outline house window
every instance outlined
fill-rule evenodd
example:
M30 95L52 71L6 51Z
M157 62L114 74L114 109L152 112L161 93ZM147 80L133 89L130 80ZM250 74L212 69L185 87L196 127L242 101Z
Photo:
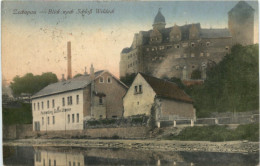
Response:
M77 123L79 123L79 113L77 113Z
M55 105L55 100L53 98L52 102L52 106L54 109Z
M135 93L139 92L138 91L138 87L136 85L135 87Z
M188 45L188 43L182 43L182 47L187 47Z
M191 43L191 47L195 47L195 43Z
M53 124L55 124L55 116L53 116Z
M99 80L100 83L104 83L104 78L102 77L100 77Z
M210 42L206 42L206 46L210 46Z
M74 123L74 114L72 114L72 123Z
M68 113L68 123L70 123L70 115Z
M45 166L45 159L43 159L43 166Z
M77 95L76 98L76 103L79 104L79 95Z
M139 93L142 93L142 85L139 85Z
M44 109L44 102L42 102L42 109Z
M38 104L38 111L40 109L40 105L38 101L37 106Z
M47 108L49 108L49 99L47 102Z
M68 96L67 99L68 105L72 105L72 96Z
M103 99L100 95L99 100L99 104L102 105L103 103Z
M69 166L71 166L71 161L69 161Z
M111 77L107 77L107 82L110 83L112 82Z
M177 71L178 70L179 70L180 67L178 65L175 67Z
M47 117L47 120L49 126L49 117Z
M180 45L178 44L177 43L176 48L180 48Z
M34 112L35 110L35 102L34 104Z
M76 166L75 163L76 162L73 162L73 166Z
M44 117L42 117L42 125L44 125Z
M227 45L225 48L228 52L229 48Z
M54 160L54 166L56 166L56 160Z
M62 106L65 106L65 98L63 96L62 101Z
M80 163L78 161L78 166L80 166Z
M100 115L99 118L102 118L104 116Z
M51 160L49 158L49 166L51 166Z

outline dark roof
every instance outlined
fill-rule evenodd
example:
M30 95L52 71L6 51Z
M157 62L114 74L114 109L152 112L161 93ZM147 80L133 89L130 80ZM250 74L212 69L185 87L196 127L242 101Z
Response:
M81 76L64 81L62 81L55 83L49 85L44 88L32 96L32 98L35 98L48 95L60 93L68 91L80 89L84 88L91 83L90 75L84 75L82 76ZM95 78L99 76L105 70L101 70L96 72L95 73Z
M227 29L201 29L201 37L204 38L216 38L227 37L231 37L230 31Z
M247 2L243 1L239 1L228 13L230 13L243 10L249 10L254 11L254 10Z
M157 14L154 19L154 24L161 23L165 23L165 18L162 14L160 10L161 9L159 9Z
M146 75L147 74L140 73L142 76L152 88L158 97L168 98L191 103L193 102L191 98L181 89L175 83L171 82L161 79Z

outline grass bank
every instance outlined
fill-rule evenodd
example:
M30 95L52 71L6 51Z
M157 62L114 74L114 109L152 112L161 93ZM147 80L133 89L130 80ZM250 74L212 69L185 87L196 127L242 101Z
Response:
M230 129L229 130L227 126L220 126L216 125L199 127L199 126L192 127L188 127L183 130L177 135L169 135L164 137L164 139L169 140L179 140L200 141L209 141L218 142L225 141L242 140L255 141L259 141L259 123L255 123L257 124L252 124L240 125L234 130Z

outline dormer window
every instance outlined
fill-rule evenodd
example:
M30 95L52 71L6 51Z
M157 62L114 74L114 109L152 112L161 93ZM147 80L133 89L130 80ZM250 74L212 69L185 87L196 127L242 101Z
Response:
M195 43L191 43L191 47L195 47Z
M99 78L99 83L104 83L104 78L102 77Z

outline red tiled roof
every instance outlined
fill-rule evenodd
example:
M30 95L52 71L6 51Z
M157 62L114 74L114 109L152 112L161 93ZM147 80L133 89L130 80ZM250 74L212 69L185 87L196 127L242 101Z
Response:
M193 102L191 98L181 89L175 83L171 82L161 79L146 75L147 74L140 73L142 76L153 89L158 97L161 97L173 99L186 102Z
M204 82L204 80L184 80L182 81L185 86L198 85L202 85Z

